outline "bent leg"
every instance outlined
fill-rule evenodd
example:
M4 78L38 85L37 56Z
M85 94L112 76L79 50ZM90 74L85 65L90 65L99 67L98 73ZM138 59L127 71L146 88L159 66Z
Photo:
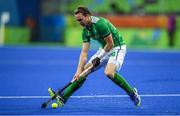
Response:
M111 63L110 63L108 64L107 65L105 71L106 76L108 76L113 82L124 90L128 93L133 92L133 89L130 85L120 74L116 73L116 65Z
M69 97L83 85L86 79L86 77L80 77L79 80L74 81L71 85L70 85L62 92L60 96L64 99L65 103L67 101ZM89 68L92 64L91 63L87 63L84 69L85 70ZM97 67L99 68L93 69L91 73L95 71L101 67Z
M71 95L82 86L86 79L87 78L81 77L80 79L75 81L64 90L62 94L61 92L61 95L63 98L65 102L66 102Z
M81 77L80 79L74 82L63 91L61 95L64 99L66 102L70 96L82 86L86 79L86 77ZM85 64L84 70L88 69L92 64L92 60L99 54L101 49L97 51L90 59L86 65ZM103 59L102 58L100 65L97 67L92 69L91 73L92 73L100 68L105 64L107 63L107 60Z
M115 72L116 68L116 65L114 64L109 63L106 68L105 70L105 74L116 84L124 90L125 90L128 95L129 95L131 99L134 103L136 106L140 106L141 102L141 100L140 96L139 96L136 88L132 88L128 83L122 76Z

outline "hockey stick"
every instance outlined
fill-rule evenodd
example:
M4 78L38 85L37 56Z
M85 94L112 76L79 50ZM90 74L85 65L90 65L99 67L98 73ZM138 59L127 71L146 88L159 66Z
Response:
M58 90L56 94L47 101L43 103L41 107L44 108L46 108L51 101L53 100L62 92L70 85L75 81L77 80L75 79L74 79L71 81L62 88L63 89ZM93 65L92 65L86 69L80 74L80 78L84 78L85 77L92 71L93 67Z

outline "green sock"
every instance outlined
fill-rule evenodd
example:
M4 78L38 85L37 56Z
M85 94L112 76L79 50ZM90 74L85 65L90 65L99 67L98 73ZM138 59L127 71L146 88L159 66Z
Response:
M122 76L116 73L115 74L113 79L111 79L111 80L123 89L128 93L135 91L133 89Z
M68 98L77 90L81 87L86 79L83 77L82 77L77 81L75 81L64 90L62 96L63 97L66 102Z

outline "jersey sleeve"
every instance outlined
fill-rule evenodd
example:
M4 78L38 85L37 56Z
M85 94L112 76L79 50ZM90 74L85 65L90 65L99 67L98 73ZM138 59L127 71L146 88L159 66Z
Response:
M110 30L106 22L102 21L99 21L97 24L97 30L101 37L103 38L107 37L110 33Z
M82 35L82 41L85 42L90 42L90 39L87 35L85 30L83 28Z

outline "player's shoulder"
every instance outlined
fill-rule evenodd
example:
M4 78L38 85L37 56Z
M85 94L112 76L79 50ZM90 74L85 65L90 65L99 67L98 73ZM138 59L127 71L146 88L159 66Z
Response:
M91 15L92 23L96 23L100 21L100 17L92 16Z
M105 22L106 19L102 17L92 16L91 15L92 23L97 24L104 22Z
M91 16L92 22L94 24L99 27L100 27L105 24L106 26L106 19L102 17Z

